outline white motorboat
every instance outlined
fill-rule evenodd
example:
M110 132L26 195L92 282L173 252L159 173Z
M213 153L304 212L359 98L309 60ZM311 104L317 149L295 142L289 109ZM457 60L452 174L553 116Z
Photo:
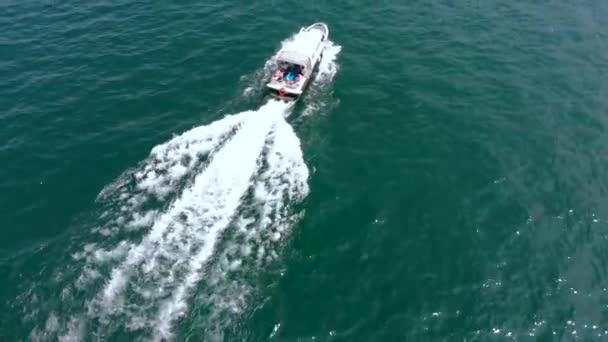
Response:
M324 43L328 38L329 31L327 25L323 23L317 23L301 29L291 44L286 44L285 47L278 52L275 59L275 64L271 68L271 78L267 86L270 90L271 95L275 98L288 102L292 101L295 102L302 94L309 83L313 73L323 55Z

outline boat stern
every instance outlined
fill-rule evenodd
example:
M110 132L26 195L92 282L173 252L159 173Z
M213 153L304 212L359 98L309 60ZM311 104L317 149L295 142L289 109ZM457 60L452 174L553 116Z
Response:
M286 83L282 81L276 80L272 80L266 85L269 90L272 97L286 102L293 101L297 101L302 93L303 86L304 80L295 85Z
M286 102L294 102L298 100L301 94L300 92L294 92L284 88L273 86L272 84L268 84L267 87L272 98Z

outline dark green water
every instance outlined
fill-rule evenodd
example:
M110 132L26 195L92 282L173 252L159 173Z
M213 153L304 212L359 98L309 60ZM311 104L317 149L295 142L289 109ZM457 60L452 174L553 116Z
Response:
M2 341L111 340L341 341L602 340L608 338L608 102L606 98L608 66L608 3L596 0L570 2L418 1L402 4L387 1L295 3L268 1L246 4L226 2L136 2L99 0L82 2L0 1L0 336ZM336 58L293 111L273 108L224 117L263 106L264 64L300 27L320 20L328 24ZM195 263L207 247L212 254Z

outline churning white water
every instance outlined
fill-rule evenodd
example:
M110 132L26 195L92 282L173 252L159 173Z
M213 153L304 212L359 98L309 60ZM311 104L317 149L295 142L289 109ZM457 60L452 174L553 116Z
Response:
M149 228L139 241L122 240L109 249L87 244L83 252L73 257L86 259L86 265L75 286L84 286L102 278L100 289L87 303L86 319L99 319L102 325L114 325L124 323L128 329L153 331L152 336L159 338L171 337L175 321L188 312L190 299L201 281L210 280L207 284L221 293L229 284L221 279L228 272L236 271L246 260L260 262L278 256L274 242L280 241L297 215L288 209L307 195L308 170L302 158L299 141L291 127L284 119L288 104L271 100L256 111L248 111L226 117L210 125L195 128L153 149L151 155L138 170L130 171L128 176L133 184L127 186L120 181L103 191L102 196L118 191L114 196L121 202L119 215L98 231L111 237L121 229ZM236 235L241 234L238 249L235 242L228 243L225 250L218 250L217 245L224 231L232 227ZM242 303L227 304L234 313L242 310L248 292L243 288L240 294L229 293L223 298L213 295L211 301L228 303L233 294L243 297ZM173 194L173 199L160 208L146 210L142 204L154 198L159 202ZM239 210L245 207L255 208L255 224ZM183 182L181 193L172 193L172 186L178 187ZM217 265L207 265L214 255L218 256ZM229 265L225 265L229 251L231 255ZM206 266L213 277L206 277ZM107 265L107 277L101 276Z
M208 340L222 339L222 331L234 317L245 310L249 299L256 289L255 276L279 257L282 242L302 214L294 206L308 195L308 170L304 162L299 139L285 119L292 110L290 105L272 99L257 109L227 116L210 124L194 128L152 149L148 158L107 186L99 193L98 200L102 208L98 224L93 230L96 243L83 243L81 249L70 256L79 267L60 295L63 302L79 303L63 315L50 311L45 327L36 327L30 335L32 340L58 339L63 341L80 340L90 334L102 339L126 332L143 332L147 339L164 340L174 338L178 320L188 316L192 310L204 310L203 334ZM329 42L313 83L331 81L337 70L335 59L341 48ZM282 42L282 46L297 44L298 34Z

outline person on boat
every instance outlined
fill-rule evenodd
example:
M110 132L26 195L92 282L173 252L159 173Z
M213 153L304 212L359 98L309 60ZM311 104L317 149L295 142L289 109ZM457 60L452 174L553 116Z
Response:
M298 73L297 66L293 65L290 65L286 70L283 77L284 81L293 81Z

